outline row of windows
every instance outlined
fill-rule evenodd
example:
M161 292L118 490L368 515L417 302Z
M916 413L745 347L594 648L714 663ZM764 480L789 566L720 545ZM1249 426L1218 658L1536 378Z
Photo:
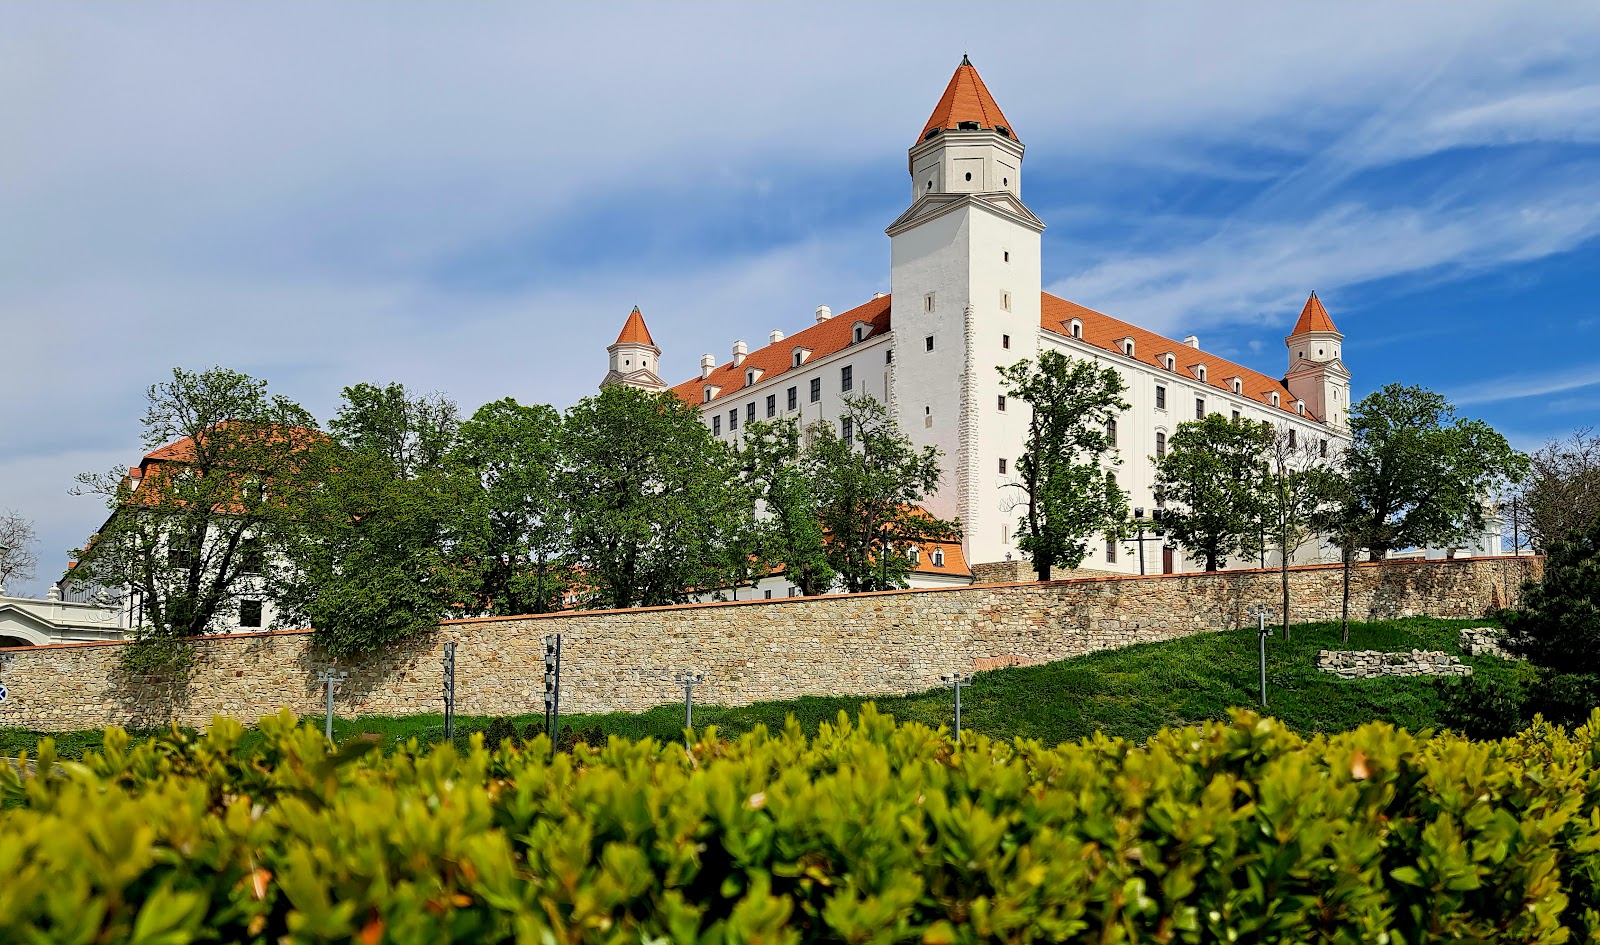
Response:
M810 403L819 403L822 395L821 378L811 378L808 393ZM798 408L798 386L789 386L785 393L787 410L792 411ZM764 405L766 418L774 418L777 414L777 396L775 392L766 396ZM841 369L841 390L850 391L853 387L853 372L851 366L846 366ZM739 408L735 407L728 412L728 429L730 433L739 430ZM754 422L757 418L757 402L751 401L745 405L745 422ZM722 418L720 414L711 416L711 425L713 436L722 435Z

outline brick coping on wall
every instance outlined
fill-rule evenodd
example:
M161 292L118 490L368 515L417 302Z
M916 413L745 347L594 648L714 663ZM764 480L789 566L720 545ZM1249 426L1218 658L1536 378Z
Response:
M707 609L721 607L780 605L809 601L916 594L939 594L1015 587L1073 585L1120 582L1131 580L1177 580L1280 573L1282 568L1270 567L1175 574L1133 574L1054 579L1047 581L1001 582L926 588L905 588L866 592L828 594L799 597L705 602L630 608L589 610L568 610L549 613L447 619L439 622L440 627L519 620L561 619L578 615L593 616ZM1394 560L1356 562L1353 568L1390 567L1523 559L1537 559L1537 555L1489 555L1443 559L1414 558ZM213 642L238 641L271 637L311 635L314 629L299 629L210 635L185 639ZM126 645L127 641L87 641L0 649L0 653L119 646ZM1344 564L1337 562L1290 566L1290 573L1340 569Z

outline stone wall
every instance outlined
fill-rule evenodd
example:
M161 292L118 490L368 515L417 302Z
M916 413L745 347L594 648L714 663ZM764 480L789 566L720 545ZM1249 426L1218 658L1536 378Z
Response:
M563 633L563 708L575 712L638 710L682 698L671 682L673 670L696 668L708 677L696 698L731 705L809 695L877 695L916 692L938 685L941 673L1045 662L1102 649L1245 625L1251 604L1278 605L1278 572L1269 570L996 585L453 621L391 650L341 665L350 675L335 702L341 714L402 714L440 710L442 643L457 640L457 706L461 714L522 714L540 709L543 635ZM304 631L212 637L197 642L196 667L183 683L124 676L116 669L120 643L14 649L0 655L0 680L10 695L0 706L0 725L52 730L123 725L204 724L214 713L253 719L286 705L301 713L321 712L315 673L331 663ZM1353 569L1351 617L1358 620L1416 615L1473 618L1510 599L1541 562L1529 557L1363 564ZM1341 569L1332 565L1290 569L1295 621L1337 619L1340 607Z
M1468 655L1488 655L1508 660L1517 658L1503 648L1503 629L1495 627L1477 627L1460 630L1459 644Z
M1317 660L1317 669L1345 678L1408 677L1423 676L1470 676L1473 672L1472 668L1463 664L1454 655L1437 651L1386 652L1382 651L1339 651L1321 650Z

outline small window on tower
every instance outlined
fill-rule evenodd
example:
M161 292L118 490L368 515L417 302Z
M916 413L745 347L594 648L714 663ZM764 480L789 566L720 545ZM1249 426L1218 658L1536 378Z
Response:
M965 181L972 181L972 175L969 171L965 175Z
M1006 408L1006 397L1003 395L998 395L998 411L1004 412Z
M1003 251L1003 261L1009 264L1009 251Z
M925 312L933 312L935 309L935 296L932 292L925 296Z
M934 351L934 337L930 335L925 337L925 345L926 351Z
M931 179L926 182L926 190L931 191L933 185L933 181Z
M975 121L962 121L958 123L958 130L965 131L975 131L980 130L980 124Z
M1008 334L1002 334L1002 345L1003 349L1010 349L1010 339Z
M629 360L625 360L625 366L631 366L631 361Z
M1001 306L1004 311L1011 311L1011 294L1008 292L1001 292Z
M1008 464L1006 458L999 458L998 463L998 470L1000 474L1006 474Z

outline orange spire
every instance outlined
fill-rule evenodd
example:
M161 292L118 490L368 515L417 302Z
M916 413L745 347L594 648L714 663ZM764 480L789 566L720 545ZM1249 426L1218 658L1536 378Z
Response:
M942 97L918 136L921 141L932 129L957 130L960 122L974 122L981 130L997 130L1015 139L1015 132L1002 113L968 58L964 55Z
M622 330L614 344L642 344L654 346L653 341L637 304L632 310Z
M1297 335L1305 332L1314 331L1336 332L1337 331L1330 317L1314 291L1307 300L1291 335Z

